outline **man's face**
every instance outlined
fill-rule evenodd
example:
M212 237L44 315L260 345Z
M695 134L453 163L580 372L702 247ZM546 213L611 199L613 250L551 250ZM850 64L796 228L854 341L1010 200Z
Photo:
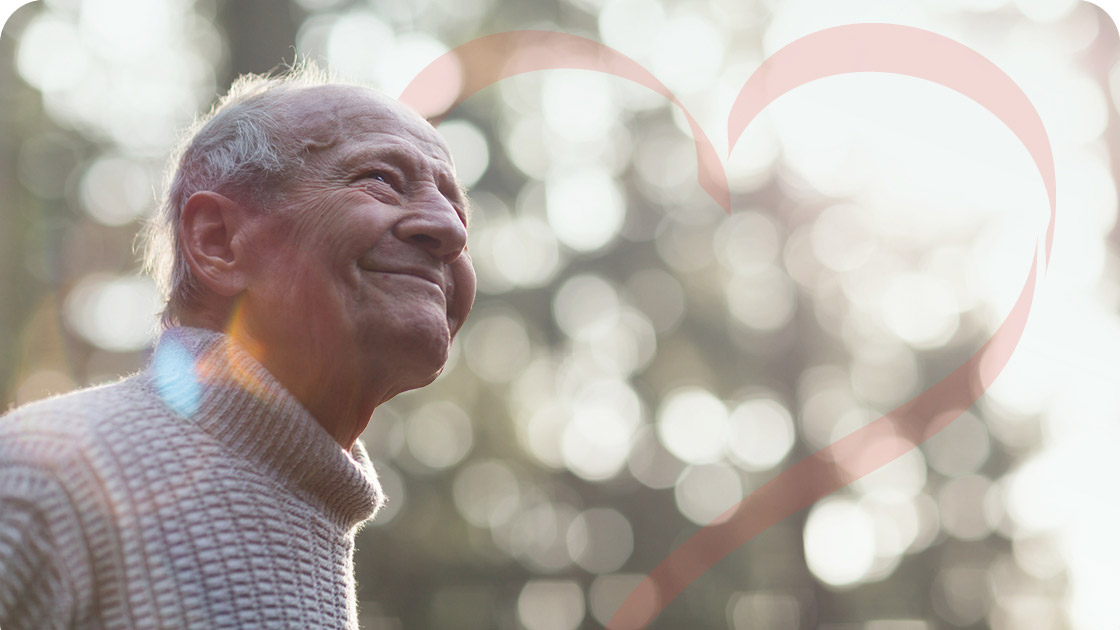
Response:
M397 103L362 88L332 86L308 89L294 97L291 114L294 134L308 146L306 164L300 175L285 188L281 208L271 208L254 221L246 243L252 262L252 278L239 310L240 324L263 351L266 365L285 382L317 390L303 394L327 395L341 387L364 387L393 394L427 384L444 368L451 342L474 302L476 278L466 247L467 203L455 178L450 155L441 138L427 122Z

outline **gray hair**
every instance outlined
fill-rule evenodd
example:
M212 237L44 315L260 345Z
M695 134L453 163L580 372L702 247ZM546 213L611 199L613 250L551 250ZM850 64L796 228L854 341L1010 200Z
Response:
M301 63L277 75L242 75L208 113L198 118L185 133L170 158L159 208L141 233L145 270L152 275L166 303L160 319L164 328L177 325L185 308L195 305L203 293L201 284L191 271L181 248L179 225L185 203L195 193L201 191L219 192L264 211L280 197L284 184L303 163L303 146L291 134L281 113L286 107L283 97L298 89L340 82L312 63Z

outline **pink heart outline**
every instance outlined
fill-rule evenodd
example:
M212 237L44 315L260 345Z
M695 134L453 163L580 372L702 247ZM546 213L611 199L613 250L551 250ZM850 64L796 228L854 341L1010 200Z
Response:
M726 511L681 544L643 579L606 625L613 630L644 628L682 591L717 562L767 528L905 454L947 426L974 403L1004 369L1024 331L1037 283L1039 245L1037 241L1031 267L1015 304L995 333L962 365L910 401L787 468ZM1056 215L1056 178L1051 146L1041 118L1027 96L1009 76L981 54L949 38L919 28L890 24L863 23L839 26L809 34L776 51L750 76L734 102L728 120L729 154L749 123L769 104L792 89L821 78L857 72L887 72L928 80L960 93L990 111L1014 133L1030 154L1047 190L1050 212L1042 246L1044 274L1049 265ZM697 148L699 184L730 214L731 199L726 175L709 139L680 101L644 67L617 51L587 38L549 31L514 31L482 37L452 49L420 71L399 98L420 111L432 111L462 66L467 75L457 99L432 124L477 91L504 78L536 70L565 68L595 70L635 81L663 95L680 108L688 120Z

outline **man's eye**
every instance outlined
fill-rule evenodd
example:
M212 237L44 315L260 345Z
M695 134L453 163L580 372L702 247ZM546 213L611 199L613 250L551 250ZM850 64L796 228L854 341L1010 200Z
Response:
M397 181L393 174L387 171L379 170L375 170L367 173L362 177L365 179L373 179L387 184L397 190Z

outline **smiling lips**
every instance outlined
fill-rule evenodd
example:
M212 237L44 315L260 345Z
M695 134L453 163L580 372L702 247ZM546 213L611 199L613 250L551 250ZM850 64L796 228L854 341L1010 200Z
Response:
M442 275L435 270L420 268L406 268L402 269L366 269L366 271L394 275L409 276L423 280L435 285L443 294L447 293Z

